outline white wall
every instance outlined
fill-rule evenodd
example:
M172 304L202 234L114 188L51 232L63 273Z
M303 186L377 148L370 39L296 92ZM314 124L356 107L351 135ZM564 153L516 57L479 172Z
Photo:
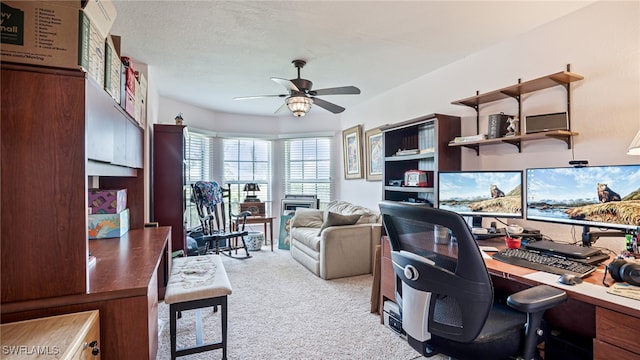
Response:
M573 149L569 150L564 142L553 140L543 140L524 143L520 154L513 145L501 144L481 147L479 157L471 149L463 149L462 167L466 170L483 169L524 169L529 167L567 166L570 159L586 159L592 165L639 163L639 158L626 155L627 148L640 126L640 2L610 2L596 3L528 33L484 50L399 87L345 113L341 127L346 128L367 118L365 129L409 119L435 112L462 116L463 135L476 134L474 109L451 104L450 102L475 95L476 90L487 92L517 83L518 77L525 81L564 70L567 64L571 64L571 71L583 75L585 79L572 85L572 130L580 133L575 139ZM565 92L561 86L523 96L523 116L537 114L566 111ZM375 208L380 184L370 184L362 180L343 181L341 198ZM502 112L517 115L517 102L512 99L481 106L480 132L486 132L487 115ZM554 238L571 241L571 231L576 230L578 239L581 229L563 225L552 225L530 221L529 226L539 228Z
M475 134L475 111L467 107L452 105L452 101L475 95L476 90L487 92L514 84L520 79L525 81L561 71L571 64L571 71L583 75L585 79L572 85L572 130L579 132L570 151L562 141L543 140L524 143L520 154L513 145L501 144L482 147L479 157L470 149L462 149L462 169L523 169L530 167L567 166L570 159L587 159L593 165L638 163L640 159L626 155L627 147L640 127L640 11L640 3L633 1L601 1L532 31L469 56L348 110L339 117L312 112L304 118L243 116L213 112L171 100L160 96L156 122L171 123L176 114L182 112L187 125L220 133L270 137L286 134L329 131L335 131L335 178L340 179L336 197L375 209L381 197L381 182L369 182L365 180L344 180L340 131L360 123L367 130L385 124L395 123L433 113L462 116L463 135ZM562 86L523 96L523 115L566 111L565 94ZM517 103L511 99L482 106L480 132L486 129L487 115L495 113L517 114ZM553 237L570 241L572 230L581 231L568 226L538 223L528 223Z

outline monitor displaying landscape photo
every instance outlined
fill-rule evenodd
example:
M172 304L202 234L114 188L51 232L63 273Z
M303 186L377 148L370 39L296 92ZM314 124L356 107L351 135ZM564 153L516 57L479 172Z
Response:
M622 165L614 166L566 167L526 169L526 197L527 219L606 228L634 229L640 226L640 165Z
M446 171L438 173L438 208L453 211L465 216L477 216L500 217L519 218L523 217L523 196L522 192L523 176L522 171Z

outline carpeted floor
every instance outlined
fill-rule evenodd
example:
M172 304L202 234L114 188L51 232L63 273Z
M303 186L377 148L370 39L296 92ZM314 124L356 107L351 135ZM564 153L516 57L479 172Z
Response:
M266 246L260 251L251 252L252 258L243 261L222 256L233 290L228 299L228 359L392 359L405 360L422 358L408 344L379 322L379 315L370 313L370 303L372 275L365 275L327 281L317 277L292 259L288 251L275 249L272 253ZM159 306L159 342L158 359L170 359L168 306L162 301ZM195 314L197 310L183 313L183 318L178 321L178 345L195 345ZM220 328L218 313L213 313L212 308L201 309L205 341L219 340ZM221 349L183 357L179 359L215 359L221 357Z

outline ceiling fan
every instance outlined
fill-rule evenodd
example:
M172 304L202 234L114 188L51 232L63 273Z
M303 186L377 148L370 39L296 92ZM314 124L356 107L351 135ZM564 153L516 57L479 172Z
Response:
M234 100L239 100L276 97L286 97L285 102L282 106L275 111L275 113L279 112L286 106L291 110L294 116L299 117L304 116L310 109L312 104L317 105L335 114L343 112L345 108L317 97L315 96L328 95L361 94L360 89L354 86L335 87L316 90L312 90L312 82L306 79L300 78L300 69L305 66L306 61L302 60L291 61L297 69L297 78L288 80L283 78L272 77L271 80L285 87L290 94L264 95L240 97L235 97Z

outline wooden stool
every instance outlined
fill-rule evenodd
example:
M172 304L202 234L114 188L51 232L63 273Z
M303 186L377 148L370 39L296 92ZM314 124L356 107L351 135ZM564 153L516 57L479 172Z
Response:
M173 259L171 272L164 300L170 307L170 322L171 356L172 360L180 356L218 349L222 349L222 359L227 360L227 296L233 292L222 262L219 255L204 255ZM222 335L221 342L202 344L201 328L197 325L196 332L196 345L194 346L177 349L176 328L176 321L182 311L202 308L212 306L217 310L217 306L221 306L221 327Z

